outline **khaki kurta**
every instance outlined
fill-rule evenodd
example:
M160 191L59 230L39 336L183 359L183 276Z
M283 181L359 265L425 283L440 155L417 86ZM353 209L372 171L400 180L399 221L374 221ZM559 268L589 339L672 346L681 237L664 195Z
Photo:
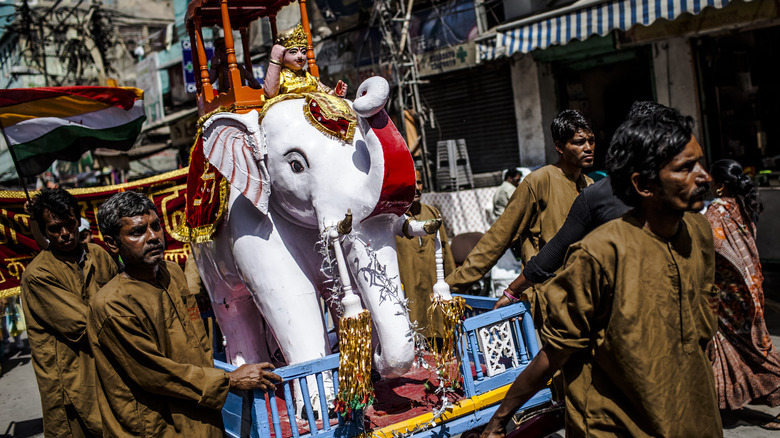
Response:
M88 330L99 378L98 402L103 419L105 436L172 437L223 437L221 410L229 389L229 380L226 373L213 367L212 353L194 297L189 294L183 272L177 264L169 261L161 265L158 275L160 287L120 274L102 289L91 302Z
M436 314L433 321L429 321L427 313L432 301L433 286L436 282L435 249L435 234L410 239L403 237L396 237L396 242L401 282L404 288L405 295L409 300L409 316L411 321L417 321L418 327L426 337L443 337L443 322L440 314ZM407 215L415 220L422 221L439 218L440 213L436 208L419 202L417 206L413 205ZM444 275L454 271L455 265L444 226L439 229L442 248Z
M565 221L572 204L581 190L594 182L583 173L578 180L574 181L565 176L557 166L547 165L529 174L518 186L514 192L504 212L483 236L462 265L445 279L455 293L463 293L475 282L484 276L496 263L501 256L518 240L522 246L522 260L525 265L530 258L537 254L544 244L552 239ZM536 310L537 293L535 288L530 288L524 293L525 297L531 304L532 314L537 315L541 308Z
M96 384L95 366L86 334L88 303L92 296L117 273L116 264L107 252L95 244L86 244L82 268L78 263L64 260L48 250L44 250L31 262L22 275L21 294L34 368L41 397L45 436L64 436L101 435L100 413L95 402ZM79 421L75 418L74 411L78 413Z
M570 355L563 369L566 385L566 437L608 436L721 437L722 433L711 365L705 353L706 345L716 331L717 321L707 302L713 297L714 255L712 236L707 220L699 213L686 213L677 236L668 241L653 234L629 214L599 227L570 249L563 270L545 286L550 312L540 335L547 348L555 348Z
M192 255L186 259L184 271L186 281L190 296L193 295L197 298L202 296L208 298L208 293L200 276L194 256Z
M517 187L508 181L503 181L494 194L493 199L493 206L492 208L493 220L499 217L503 212L508 204L511 197Z

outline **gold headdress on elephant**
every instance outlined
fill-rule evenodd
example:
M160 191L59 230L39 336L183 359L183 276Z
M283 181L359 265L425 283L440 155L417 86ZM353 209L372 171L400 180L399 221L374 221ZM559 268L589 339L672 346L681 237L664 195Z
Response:
M299 98L305 98L305 103L303 107L304 114L309 123L319 131L330 137L348 144L352 143L357 123L357 117L354 111L344 99L321 92L310 92L301 94L282 94L268 100L264 105L259 117L261 121L269 109L275 104L281 101Z

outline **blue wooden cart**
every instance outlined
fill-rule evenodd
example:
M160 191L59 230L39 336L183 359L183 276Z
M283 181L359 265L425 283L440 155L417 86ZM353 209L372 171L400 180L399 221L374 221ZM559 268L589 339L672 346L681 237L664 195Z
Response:
M530 317L522 318L529 310L523 302L491 311L496 299L463 295L471 309L462 324L462 333L457 340L457 356L463 380L464 397L458 401L442 415L435 419L433 413L426 413L383 428L370 431L375 437L389 437L413 432L416 437L445 437L460 434L488 423L511 384L539 350L536 334ZM307 376L315 376L320 397L320 412L329 412L325 400L333 398L333 394L326 395L322 373L332 372L334 384L338 381L339 354L334 354L321 359L276 369L276 373L284 378L283 401L272 392L254 391L231 391L223 409L223 416L227 435L234 437L268 438L273 437L306 437L316 435L323 438L356 436L363 432L361 425L348 418L339 418L338 423L318 420L311 405L306 380ZM303 398L306 402L304 425L294 419L292 383L299 380ZM549 388L538 393L520 409L525 410L551 402ZM216 367L232 372L236 367L216 360ZM485 372L485 364L497 364L503 371ZM501 344L498 350L489 346L490 342Z

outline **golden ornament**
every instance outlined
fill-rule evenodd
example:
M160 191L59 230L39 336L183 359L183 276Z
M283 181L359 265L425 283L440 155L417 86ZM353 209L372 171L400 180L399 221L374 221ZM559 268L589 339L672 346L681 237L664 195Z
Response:
M460 377L459 366L458 362L454 360L455 343L457 332L460 328L466 306L464 297L453 297L449 300L444 300L439 297L434 297L431 305L428 309L428 319L433 321L433 317L436 312L441 312L443 317L444 331L442 342L439 346L435 345L431 348L437 363L437 370L440 378L441 386L448 388L454 388L458 383Z
M342 318L339 327L339 349L340 353L338 379L339 383L338 393L334 402L335 411L344 416L353 410L363 410L374 401L374 392L371 377L372 350L371 345L371 332L372 322L368 311L364 310L355 316Z
M299 47L307 47L308 43L307 36L303 28L302 24L299 23L296 27L278 33L275 43L281 45L288 49Z

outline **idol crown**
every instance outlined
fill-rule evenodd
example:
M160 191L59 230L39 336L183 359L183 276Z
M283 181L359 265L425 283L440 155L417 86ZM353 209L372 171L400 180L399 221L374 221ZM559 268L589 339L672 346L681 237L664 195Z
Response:
M277 37L276 43L282 45L287 49L290 49L296 47L307 47L307 37L304 31L303 26L299 23L297 26L290 31L290 30L280 33Z

